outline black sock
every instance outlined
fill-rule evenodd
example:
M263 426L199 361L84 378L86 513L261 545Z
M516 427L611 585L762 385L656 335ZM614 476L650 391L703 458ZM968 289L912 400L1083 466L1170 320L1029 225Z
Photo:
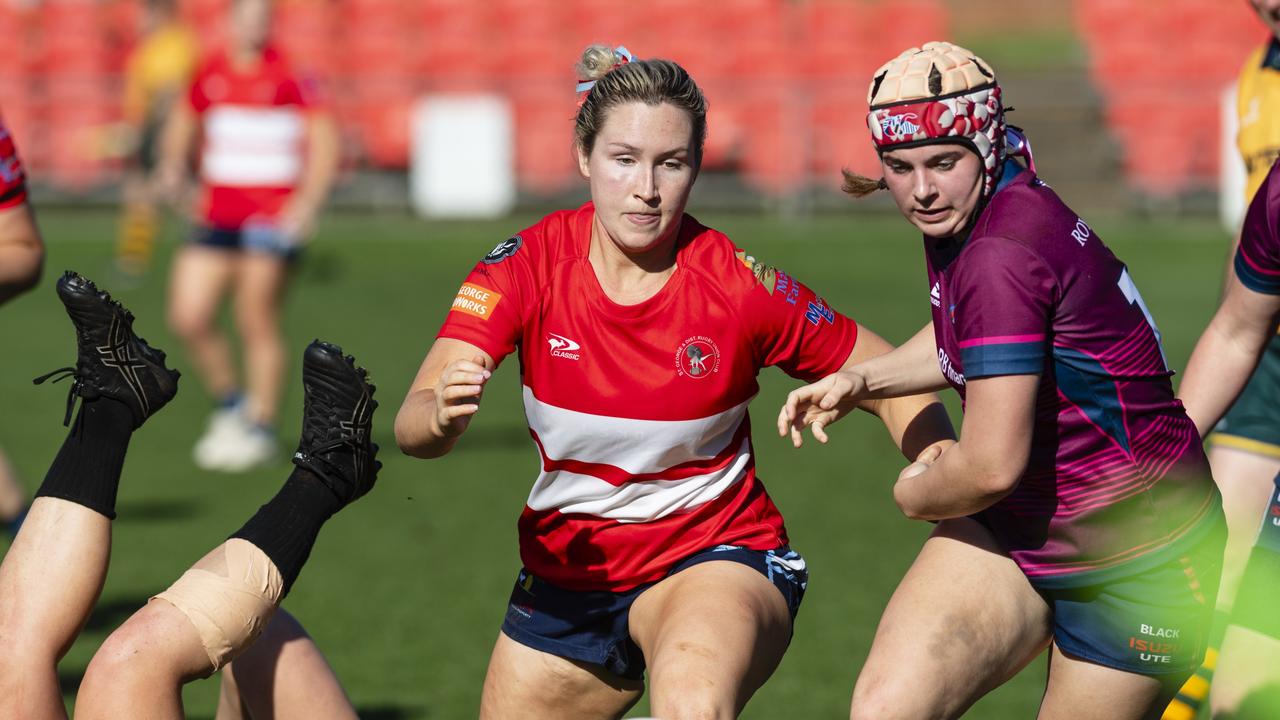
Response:
M311 471L296 467L279 492L231 537L243 539L257 546L272 560L283 577L285 596L306 562L323 523L343 506L341 502Z
M134 422L129 406L111 398L101 397L91 401L83 401L66 439L50 467L36 497L56 497L80 504L113 519L120 477Z

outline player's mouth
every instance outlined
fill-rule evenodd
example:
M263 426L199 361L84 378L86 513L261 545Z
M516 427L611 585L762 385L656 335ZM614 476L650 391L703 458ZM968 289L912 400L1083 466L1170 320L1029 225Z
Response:
M931 209L917 208L913 209L913 214L919 219L927 223L939 222L949 216L950 212L950 208L942 207L944 208L929 208Z
M658 223L661 217L661 213L624 213L624 216L632 223L638 226L649 227Z

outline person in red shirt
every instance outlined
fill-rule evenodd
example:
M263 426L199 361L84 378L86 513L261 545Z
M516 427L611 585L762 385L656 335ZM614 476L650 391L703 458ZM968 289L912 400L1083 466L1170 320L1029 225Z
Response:
M685 70L670 60L633 60L625 48L588 47L578 67L583 97L575 122L579 169L590 185L592 201L574 210L556 212L499 244L468 275L397 416L396 437L403 452L426 459L446 454L469 426L492 372L505 356L518 352L526 415L538 455L537 476L519 521L521 569L488 670L481 701L481 718L618 717L640 697L647 666L653 715L664 717L737 715L782 659L808 578L804 559L789 546L782 518L756 475L747 406L758 391L757 372L773 364L795 377L811 379L889 350L889 344L839 313L791 276L756 259L684 211L699 169L706 129L706 99ZM864 405L881 417L909 460L936 455L954 437L944 411L932 395Z
M12 136L4 124L0 121L0 304L4 304L15 297L35 287L40 278L44 257L44 244L28 200L25 172ZM16 535L27 510L26 496L4 454L0 451L0 520L10 535Z
M174 198L185 177L187 160L198 143L200 189L192 238L175 259L170 282L169 324L184 343L196 370L219 406L193 453L198 467L239 472L278 459L273 430L283 381L285 352L278 314L291 263L312 231L336 173L338 135L330 112L318 95L314 81L298 73L269 41L272 9L269 0L237 0L231 5L230 45L201 64L185 103L178 103L165 129L158 180ZM244 349L245 393L241 391L229 345L215 323L219 308L227 294L234 295L234 319Z

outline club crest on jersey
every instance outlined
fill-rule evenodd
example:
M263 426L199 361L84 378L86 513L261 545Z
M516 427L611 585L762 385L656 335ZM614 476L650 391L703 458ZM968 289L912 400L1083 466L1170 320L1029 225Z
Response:
M734 253L738 259L754 276L759 284L772 295L777 285L778 273L775 268L771 267L749 255L743 250L739 249Z
M564 358L576 361L580 359L580 344L564 336L548 332L547 335L547 341L550 350L550 354L554 357Z
M522 238L519 234L501 242L492 249L483 259L483 264L496 264L515 254L522 245Z
M718 346L711 338L704 336L691 336L682 343L676 353L675 360L676 366L679 376L700 379L704 378L716 372L719 367L721 356Z

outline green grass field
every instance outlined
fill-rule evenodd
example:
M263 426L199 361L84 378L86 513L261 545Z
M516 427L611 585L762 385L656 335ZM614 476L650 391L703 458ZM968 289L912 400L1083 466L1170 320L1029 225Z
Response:
M377 489L328 524L286 605L307 626L336 669L364 718L474 718L484 670L518 564L514 524L535 474L535 453L522 416L514 361L503 366L469 435L449 457L427 463L398 454L391 432L393 416L465 273L492 246L532 220L530 215L492 223L428 223L397 215L331 215L300 268L285 314L289 344L295 358L314 336L339 343L372 370L382 405L374 423L384 465ZM769 369L755 404L759 472L786 516L793 543L807 558L813 575L788 656L745 711L748 718L845 717L852 685L874 632L880 612L930 527L899 516L888 486L904 462L874 419L856 415L835 428L832 445L809 444L799 452L768 431L781 400L795 382ZM112 567L98 609L60 669L69 703L91 654L110 630L241 524L278 486L289 470L287 464L242 476L210 474L194 469L189 454L211 406L163 321L166 278L157 271L139 287L115 293L139 316L135 327L186 373L176 400L134 437L121 488ZM758 215L704 216L700 219L726 232L751 253L803 279L842 311L897 343L927 322L929 308L919 239L899 218L880 215L823 216L794 221ZM49 210L39 216L50 247L43 286L0 311L0 335L7 350L0 382L0 441L29 489L36 488L63 435L64 385L33 387L30 378L74 361L74 336L51 287L64 267L106 279L115 219L109 212ZM1095 220L1098 232L1125 259L1163 331L1168 358L1180 370L1216 302L1227 238L1210 219ZM1045 677L1043 658L971 711L974 718L1033 717ZM191 684L186 696L190 717L213 717L217 681ZM295 373L286 398L282 436L290 445L297 432L302 389ZM163 269L179 234L172 228L157 254Z

